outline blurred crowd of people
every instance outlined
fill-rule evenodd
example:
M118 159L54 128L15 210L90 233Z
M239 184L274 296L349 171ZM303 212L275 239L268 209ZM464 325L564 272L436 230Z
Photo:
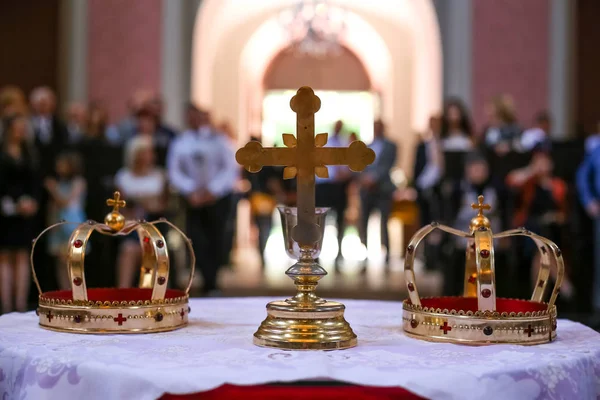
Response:
M208 293L216 289L217 269L225 263L232 244L231 217L234 213L233 193L240 171L235 161L233 144L224 129L218 129L212 124L209 113L190 104L186 108L186 131L178 132L162 120L163 106L160 96L151 92L141 91L133 95L128 104L129 115L114 125L109 123L106 108L100 101L89 104L75 103L68 105L63 119L58 113L55 93L47 87L35 88L27 99L18 87L0 89L0 131L1 139L0 162L0 295L3 312L27 309L30 283L29 253L33 239L47 226L64 220L79 224L91 218L101 222L106 211L104 202L113 190L119 190L129 205L123 212L128 219L153 220L168 216L170 199L175 192L186 206L188 233L194 244L199 269L204 277L204 291ZM61 288L68 288L70 284L65 266L68 242L75 225L63 225L51 232L44 244L46 255L56 263L54 282ZM121 287L132 286L141 258L139 239L134 233L120 241L117 252L116 284Z
M62 220L81 223L88 219L101 220L106 212L104 201L115 189L127 200L126 218L148 220L185 214L187 231L194 245L205 294L216 294L218 269L229 262L235 231L237 202L243 195L249 198L258 234L258 248L263 258L276 204L295 205L294 181L283 181L281 168L266 167L256 174L244 173L234 159L236 137L227 124L215 125L209 112L188 103L185 112L186 129L180 132L163 121L163 100L155 92L137 91L128 102L128 116L111 125L105 105L100 102L69 104L61 118L54 92L46 87L35 88L28 97L17 87L0 88L0 296L3 312L26 309L30 286L29 253L31 242L44 227ZM480 194L493 207L489 216L494 231L523 226L552 240L560 246L571 246L572 262L576 262L579 249L563 239L569 236L576 203L595 222L596 236L600 241L600 139L592 134L582 147L586 157L574 181L579 159L556 160L556 145L550 140L551 116L541 111L526 130L518 123L513 103L509 96L500 96L489 103L487 127L475 132L467 107L458 99L448 99L440 115L432 115L428 131L422 133L416 152L414 173L409 186L399 188L392 179L399 146L381 121L374 121L374 141L368 145L377 153L376 161L360 174L354 174L346 167L329 167L329 178L317 178L316 205L333 209L340 251L351 197L359 199L358 225L362 242L366 244L368 219L373 212L380 213L382 246L389 250L388 222L396 203L406 199L416 200L423 225L435 220L464 230L475 212L470 208ZM444 294L457 295L463 291L466 242L434 234L427 239L424 255L427 268L440 270L444 276ZM539 262L535 246L524 241L506 240L497 245L497 263L511 268L497 268L498 276L515 295L531 286ZM139 238L133 235L118 243L114 280L119 287L132 285L140 260ZM57 264L53 278L59 288L70 287L65 266L67 245L73 226L64 226L52 233L44 244L48 258ZM342 120L330 128L328 146L347 146L357 135L347 131ZM596 245L594 305L600 311L600 246ZM576 165L560 177L555 174L555 161ZM577 291L567 278L561 292L569 300ZM248 190L240 190L240 180L249 181Z
M523 227L550 239L560 247L563 243L564 229L569 210L568 184L554 174L553 145L550 137L551 119L547 112L541 111L534 118L532 125L525 130L517 121L514 106L509 96L500 96L489 102L487 109L488 124L479 132L474 130L468 110L459 99L448 99L442 113L431 117L429 131L424 134L417 150L414 184L423 223L438 221L464 231L475 212L471 207L482 194L491 208L488 217L494 232ZM511 239L496 243L497 275L501 286L509 287L507 293L512 296L526 296L537 276L539 260L536 245L525 240ZM444 295L460 295L465 284L465 253L468 241L460 238L447 239L436 233L426 240L427 267L438 267L444 274ZM568 277L562 285L563 298L571 298L575 292Z

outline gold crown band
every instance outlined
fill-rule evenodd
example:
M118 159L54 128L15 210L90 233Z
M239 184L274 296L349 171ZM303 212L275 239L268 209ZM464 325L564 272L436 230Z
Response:
M188 304L188 296L183 296L156 301L145 301L97 302L87 301L83 303L61 300L40 297L40 304L37 310L40 325L47 329L64 332L87 333L147 333L168 331L178 328L187 324L190 310Z
M484 345L492 343L531 345L546 343L553 340L556 336L556 307L554 306L546 310L535 312L500 312L479 311L475 312L428 308L414 305L403 301L403 328L407 335L416 338L429 341L474 345Z
M491 230L487 229L480 229L474 232L475 250L475 258L477 273L476 281L477 285L477 291L478 309L482 311L496 311L495 276L494 252L493 241L493 236Z

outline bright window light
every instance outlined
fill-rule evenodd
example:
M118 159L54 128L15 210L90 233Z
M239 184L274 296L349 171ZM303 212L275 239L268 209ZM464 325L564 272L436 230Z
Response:
M337 229L331 225L326 225L325 230L322 250L321 252L320 259L324 261L333 261L336 259L338 252L337 233Z
M323 106L315 116L315 134L329 132L336 121L340 120L344 121L346 134L353 132L357 133L359 139L367 143L371 142L373 138L373 121L380 113L379 106L380 102L376 94L368 92L354 91L317 91L316 95L320 97ZM296 94L296 90L274 90L266 93L263 102L263 128L262 137L264 146L282 145L281 133L295 133L296 123L296 116L289 106L290 99Z
M352 261L364 261L367 257L367 251L366 247L362 244L359 235L355 232L347 232L342 241L341 248L341 252L345 260Z

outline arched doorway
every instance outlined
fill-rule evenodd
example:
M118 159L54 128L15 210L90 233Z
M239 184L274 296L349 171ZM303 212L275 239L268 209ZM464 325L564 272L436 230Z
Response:
M400 165L408 169L412 164L412 150L415 139L414 132L425 128L430 114L439 110L442 96L442 60L439 27L431 0L374 0L368 3L361 0L348 0L337 2L332 0L331 3L340 3L349 11L348 32L343 44L360 59L369 75L371 90L381 94L382 114L391 134L400 144ZM192 98L197 102L212 109L217 119L227 119L237 128L241 143L248 138L250 132L260 128L261 105L264 95L263 77L272 60L287 46L286 36L277 20L277 13L298 0L272 0L258 3L241 0L204 0L199 10L195 26L192 62Z
M311 57L298 57L291 48L286 48L275 57L265 72L263 82L264 90L286 89L297 88L304 85L320 90L342 90L369 91L371 87L370 79L360 59L351 51L347 48L342 46L339 53L328 57L317 58Z
M315 89L322 101L322 107L315 119L317 132L328 132L337 120L342 120L345 125L344 134L356 133L359 138L368 142L372 140L373 119L380 116L379 101L377 94L373 93L370 77L360 59L347 47L342 46L337 53L319 57L315 57L299 55L293 47L288 47L276 55L264 73L263 84L263 98L261 115L250 116L256 119L249 124L261 124L263 142L267 145L281 144L281 132L293 131L295 117L288 106L290 98L294 95L298 87L309 86Z

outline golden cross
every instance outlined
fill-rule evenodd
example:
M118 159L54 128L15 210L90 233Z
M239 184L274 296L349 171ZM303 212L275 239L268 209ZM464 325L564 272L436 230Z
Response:
M478 196L478 204L472 203L471 205L472 209L477 210L478 210L478 216L483 216L483 211L486 210L490 210L491 206L488 204L484 204L484 197L485 196L482 195Z
M315 210L315 174L323 179L328 177L327 165L346 165L353 171L361 171L375 160L375 153L362 142L356 140L347 148L324 147L327 142L328 133L322 133L315 136L314 127L314 115L320 108L321 102L310 87L301 87L290 101L290 107L297 115L297 121L296 128L297 138L292 134L282 134L285 148L263 148L259 142L250 142L236 152L236 160L250 172L259 172L263 166L285 166L284 173L284 179L289 179L297 177L297 195L298 223L292 232L292 238L301 246L310 246L317 242L321 239L321 233L316 223Z
M113 207L113 212L119 213L119 208L125 207L126 205L126 201L120 199L120 193L119 191L115 191L112 199L107 199L106 204L111 207Z

